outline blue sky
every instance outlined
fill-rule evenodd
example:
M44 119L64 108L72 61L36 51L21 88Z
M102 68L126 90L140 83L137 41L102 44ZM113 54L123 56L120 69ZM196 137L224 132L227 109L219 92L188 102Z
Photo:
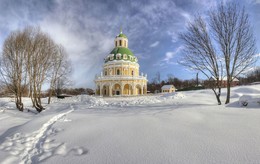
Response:
M109 53L113 49L115 36L120 32L121 25L124 32L128 37L129 43L129 47L138 58L140 66L140 72L148 73L148 78L151 82L157 72L161 72L161 80L166 79L169 73L181 79L187 79L194 78L196 73L185 68L177 63L181 56L182 45L178 37L178 33L184 30L187 23L192 20L194 15L198 13L204 14L211 8L215 8L219 1L217 0L159 0L97 0L93 1L89 0L11 0L0 0L0 44L1 48L5 39L11 31L24 28L29 25L41 27L43 31L48 33L56 42L63 45L68 53L73 65L73 73L71 77L74 87L88 87L95 88L94 81L95 74L99 74L102 69L103 60ZM251 21L257 42L258 54L260 49L260 0L241 0L236 2L245 7L250 16ZM223 1L228 2L228 0Z

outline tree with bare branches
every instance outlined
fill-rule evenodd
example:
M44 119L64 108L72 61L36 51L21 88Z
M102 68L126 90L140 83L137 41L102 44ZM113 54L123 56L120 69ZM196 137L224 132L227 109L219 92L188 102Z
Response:
M187 32L185 33L180 34L180 37L184 43L185 47L183 51L185 55L184 54L182 61L179 63L194 70L197 70L201 72L209 79L213 79L214 81L215 82L210 85L210 87L213 91L216 97L218 104L221 105L220 94L221 96L221 88L219 84L220 84L221 76L221 62L218 58L218 56L215 50L209 33L208 32L205 21L200 17L197 17L194 21L194 22L189 24L187 28Z
M30 94L33 105L39 113L40 112L45 108L42 106L41 99L42 84L47 81L47 73L51 70L52 58L52 57L56 55L57 52L56 45L52 39L47 35L40 31L40 29L36 28L32 28L31 31L31 36L30 40L31 42L30 47L28 46L29 55L27 57L27 67L29 78L30 90Z
M212 79L215 81L210 85L215 94L219 104L222 104L219 98L221 93L221 83L224 76L227 76L227 91L226 104L230 102L230 89L232 80L237 77L256 62L255 56L256 52L255 40L251 28L248 16L246 13L244 8L240 8L236 3L229 3L225 4L221 3L216 9L210 11L208 20L204 19L200 16L196 16L194 22L190 22L187 28L186 32L180 34L180 38L184 43L184 55L181 64L188 67L201 72L210 80Z
M22 95L28 84L26 64L26 57L27 55L26 48L29 44L28 39L28 35L27 31L15 31L17 32L12 32L5 41L3 47L3 53L1 57L0 73L3 81L10 92L11 91L15 96L15 100L16 106L18 110L23 111L24 107L23 103L22 102Z
M48 104L50 104L53 93L55 91L58 84L61 79L65 79L69 74L71 71L70 63L68 59L67 54L63 46L59 45L60 46L56 46L57 53L54 55L52 57L51 69L49 73L49 80L50 86L48 96ZM55 93L56 95L58 94L56 93Z
M15 94L16 104L17 108L22 111L23 110L22 95L24 91L29 89L29 95L32 101L33 105L39 113L44 109L41 102L42 88L43 84L48 82L48 75L51 75L51 86L61 74L62 74L64 77L65 73L60 73L65 64L67 60L65 60L65 51L62 47L57 45L48 35L42 32L39 28L27 27L22 31L18 31L11 33L9 37L5 41L3 54L1 59L0 72L5 83L8 88Z
M255 57L256 53L256 48L255 41L249 20L249 15L245 12L245 8L239 8L237 4L231 3L226 4L228 5L221 4L217 9L210 12L210 22L209 24L212 30L213 36L219 48L219 52L225 61L225 65L227 81L227 91L226 104L230 102L230 90L232 80L237 77L256 62L257 58Z

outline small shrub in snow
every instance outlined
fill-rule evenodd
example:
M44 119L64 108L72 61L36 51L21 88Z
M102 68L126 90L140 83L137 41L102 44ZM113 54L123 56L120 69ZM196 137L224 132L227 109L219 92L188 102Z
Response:
M252 106L256 106L260 104L260 98L259 100L258 96L254 95L244 95L240 97L239 102L242 106L250 106L248 105Z
M248 104L248 102L246 101L244 101L240 103L244 106L247 106Z

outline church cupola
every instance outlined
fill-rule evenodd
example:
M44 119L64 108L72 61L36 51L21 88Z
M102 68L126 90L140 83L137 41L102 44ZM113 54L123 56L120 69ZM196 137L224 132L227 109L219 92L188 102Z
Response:
M128 48L128 40L125 34L122 33L122 28L120 31L120 34L116 36L115 41L115 47L123 47Z
M118 60L129 61L136 63L138 62L138 61L137 57L135 57L131 50L128 47L128 40L126 35L122 33L122 29L121 29L119 34L116 36L114 41L115 45L114 49L112 50L108 56L104 59L105 61L105 63L112 61Z

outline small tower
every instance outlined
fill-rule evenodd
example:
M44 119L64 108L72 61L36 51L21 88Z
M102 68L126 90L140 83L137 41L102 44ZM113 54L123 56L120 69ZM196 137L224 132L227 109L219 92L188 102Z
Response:
M128 40L126 35L122 33L122 28L120 31L120 34L117 35L114 41L115 43L115 47L123 47L128 48Z

